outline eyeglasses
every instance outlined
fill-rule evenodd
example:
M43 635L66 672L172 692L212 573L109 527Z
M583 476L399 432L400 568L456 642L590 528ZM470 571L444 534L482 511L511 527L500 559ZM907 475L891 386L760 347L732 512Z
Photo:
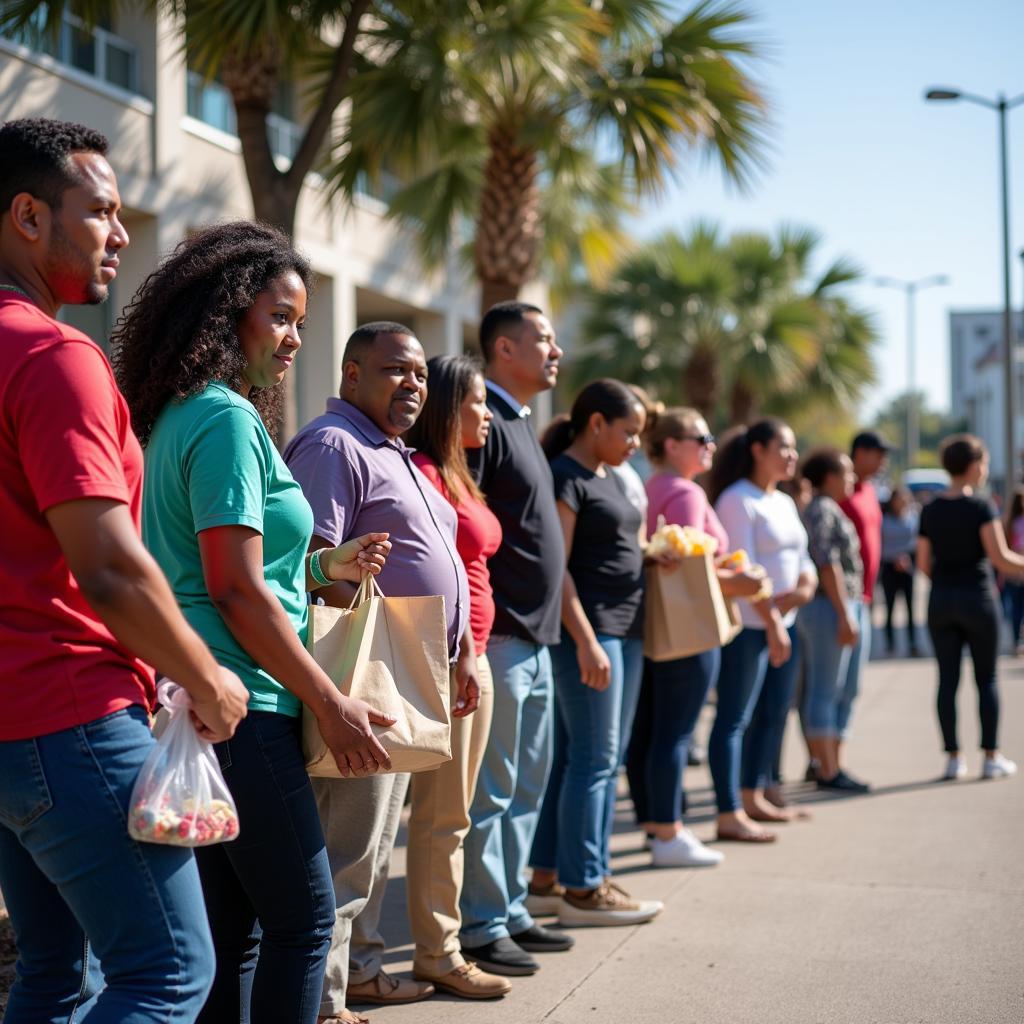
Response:
M686 435L681 438L681 440L691 440L705 447L715 444L716 440L715 436L712 434L704 434L700 435Z

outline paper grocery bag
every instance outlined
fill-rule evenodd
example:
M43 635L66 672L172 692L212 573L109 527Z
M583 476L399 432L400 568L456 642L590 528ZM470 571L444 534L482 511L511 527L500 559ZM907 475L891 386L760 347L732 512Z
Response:
M731 642L742 628L734 603L722 595L711 554L685 556L672 568L653 565L647 569L646 586L644 654L653 661L667 661L700 653Z
M451 759L447 628L443 597L384 597L373 576L367 573L348 609L311 605L307 648L343 694L361 699L397 719L393 727L370 726L392 759L392 772L414 772L432 769ZM305 707L303 713L303 745L307 771L311 776L341 778L335 760L320 735L315 716Z

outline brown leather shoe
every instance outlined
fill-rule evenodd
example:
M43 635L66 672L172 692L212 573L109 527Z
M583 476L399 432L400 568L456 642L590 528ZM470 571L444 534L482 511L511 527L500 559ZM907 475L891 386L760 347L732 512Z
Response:
M350 982L346 991L346 1002L381 1005L397 1005L415 1002L428 998L436 992L433 984L406 979L401 979L390 976L382 968L375 977L365 982L354 984Z
M466 963L441 976L430 976L414 970L413 975L418 980L431 982L438 990L467 999L493 999L505 996L512 988L511 983L505 978L483 971L475 963Z

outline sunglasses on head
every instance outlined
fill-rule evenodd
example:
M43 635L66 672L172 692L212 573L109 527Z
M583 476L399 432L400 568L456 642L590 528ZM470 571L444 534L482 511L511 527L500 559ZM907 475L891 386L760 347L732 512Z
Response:
M705 447L715 443L716 439L714 435L709 433L710 434L690 435L685 435L681 440L691 440Z

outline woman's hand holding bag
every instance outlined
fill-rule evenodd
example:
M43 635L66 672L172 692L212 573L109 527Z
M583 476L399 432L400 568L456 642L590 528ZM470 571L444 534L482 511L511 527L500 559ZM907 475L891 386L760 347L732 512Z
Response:
M188 693L176 683L164 679L157 689L158 700L168 711L169 721L143 765L131 795L128 825L129 836L139 841L190 847L204 846L237 838L239 831L237 809L223 777L211 743L199 735L191 719L191 700Z

